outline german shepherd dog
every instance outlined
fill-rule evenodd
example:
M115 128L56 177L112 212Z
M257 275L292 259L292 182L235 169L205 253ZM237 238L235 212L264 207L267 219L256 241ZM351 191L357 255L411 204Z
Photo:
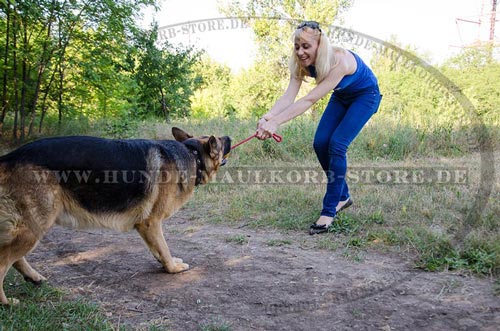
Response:
M178 273L186 270L190 267L180 259L172 257L163 235L161 222L176 212L193 194L196 185L208 183L225 161L225 156L230 152L230 137L205 136L196 138L177 128L172 128L173 140L117 140L80 136L48 138L29 143L0 158L0 300L2 304L17 303L16 299L7 299L3 289L3 283L7 272L12 265L29 281L38 284L46 279L29 265L25 257L36 245L46 232L55 224L77 228L104 228L122 231L137 230L156 259L161 263L168 273Z

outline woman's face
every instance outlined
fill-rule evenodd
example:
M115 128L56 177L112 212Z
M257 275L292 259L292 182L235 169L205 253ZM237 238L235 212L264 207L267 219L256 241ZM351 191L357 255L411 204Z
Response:
M311 65L315 64L317 54L318 46L318 37L312 33L307 31L308 30L303 30L298 37L295 38L294 49L295 47L295 53L297 56L302 67L307 67Z

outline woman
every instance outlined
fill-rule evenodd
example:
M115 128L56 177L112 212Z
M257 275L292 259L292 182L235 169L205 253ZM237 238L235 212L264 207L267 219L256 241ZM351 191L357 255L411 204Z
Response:
M328 177L328 182L322 210L319 218L310 228L310 234L327 232L338 212L350 206L352 202L345 178L347 166L346 152L348 147L371 117L378 109L382 97L380 93L376 77L356 53L340 48L331 46L326 35L316 21L306 21L298 25L294 33L294 49L289 65L291 75L288 87L269 112L260 119L257 126L257 138L266 139L272 136L280 125L300 115L329 92L334 91L320 121L314 139L314 149L321 165ZM294 101L306 76L315 77L317 84L306 96Z

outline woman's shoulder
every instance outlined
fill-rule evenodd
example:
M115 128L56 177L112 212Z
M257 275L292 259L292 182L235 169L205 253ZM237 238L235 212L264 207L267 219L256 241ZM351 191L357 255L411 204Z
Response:
M333 61L332 66L334 67L340 64L342 64L346 61L346 57L350 54L348 50L344 48L336 46L330 46L332 47L331 54L332 54L331 59Z
M332 50L335 52L343 53L347 53L348 51L348 50L342 47L334 45L331 45Z
M353 54L348 50L344 48L334 46L336 47L333 48L334 56L336 59L337 64L342 70L347 75L351 74L355 72L357 68L357 63L355 58Z

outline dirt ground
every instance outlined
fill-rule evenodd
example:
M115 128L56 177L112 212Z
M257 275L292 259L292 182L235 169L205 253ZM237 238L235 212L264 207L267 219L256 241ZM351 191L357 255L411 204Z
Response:
M167 241L174 256L182 258L192 268L183 274L168 275L149 252L136 232L120 233L108 231L78 231L54 227L27 258L53 285L100 304L114 325L130 325L138 329L147 329L147 325L163 325L172 330L201 330L202 325L227 325L233 330L500 330L500 297L493 295L493 280L457 273L446 272L434 273L421 271L414 268L410 257L381 251L361 252L361 259L346 258L342 249L335 251L313 248L321 236L310 236L306 233L286 233L190 222L182 211L164 224ZM243 244L228 240L237 236L247 239ZM278 246L269 243L289 239L289 244Z

